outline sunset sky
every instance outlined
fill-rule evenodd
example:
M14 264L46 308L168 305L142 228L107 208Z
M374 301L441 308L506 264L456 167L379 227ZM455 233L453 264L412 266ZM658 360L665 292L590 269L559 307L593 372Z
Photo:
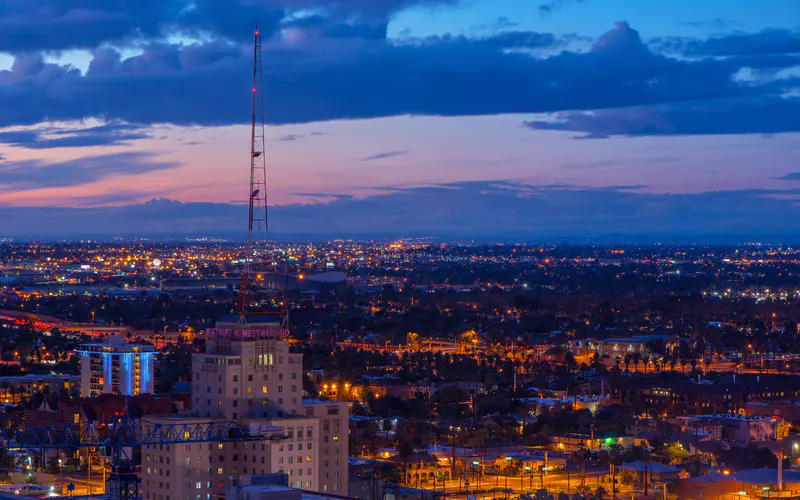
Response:
M382 234L535 239L621 235L793 236L800 228L800 7L794 0L292 0L3 0L0 4L0 236L63 237L69 235L234 235L245 225L240 203L247 198L252 40L256 20L263 35L268 157L272 225L277 233L321 236Z

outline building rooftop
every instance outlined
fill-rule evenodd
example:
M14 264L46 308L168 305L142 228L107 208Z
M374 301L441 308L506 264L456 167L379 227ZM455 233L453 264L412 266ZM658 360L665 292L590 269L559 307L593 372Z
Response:
M108 335L102 342L96 343L81 344L81 347L101 348L113 350L133 350L135 349L145 351L155 351L155 347L147 344L137 344L129 343L124 334Z
M249 314L245 314L245 319L246 323L251 324L274 323L282 323L282 316L277 314L247 313ZM220 323L238 323L241 317L239 314L226 314L218 317L217 322Z
M57 380L78 380L80 377L76 375L49 373L51 374L31 374L8 376L4 376L0 377L0 382L32 382L40 380L56 379Z

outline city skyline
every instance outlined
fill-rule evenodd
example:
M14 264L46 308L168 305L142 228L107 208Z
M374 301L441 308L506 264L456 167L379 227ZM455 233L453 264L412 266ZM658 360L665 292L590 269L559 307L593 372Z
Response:
M275 235L426 235L453 238L503 239L672 238L742 241L767 237L788 242L800 227L794 220L800 171L797 166L800 17L789 0L759 6L749 2L651 2L572 0L534 2L430 0L357 1L273 0L226 3L210 0L188 4L177 0L138 6L38 0L7 2L0 14L0 237L239 236L246 188L252 25L258 19L264 40L269 182L272 227Z

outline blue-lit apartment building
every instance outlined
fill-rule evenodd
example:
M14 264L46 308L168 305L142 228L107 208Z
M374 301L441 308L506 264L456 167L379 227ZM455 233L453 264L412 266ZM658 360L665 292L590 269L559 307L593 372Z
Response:
M154 360L155 348L149 345L131 344L126 341L123 335L113 335L106 338L103 343L81 345L77 351L80 355L81 373L81 397L91 397L106 393L124 395L133 395L154 393Z

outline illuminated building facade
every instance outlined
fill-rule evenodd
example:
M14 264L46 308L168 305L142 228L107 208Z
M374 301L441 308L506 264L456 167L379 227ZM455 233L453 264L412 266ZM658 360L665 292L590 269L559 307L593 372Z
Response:
M80 354L81 374L81 397L91 397L103 394L136 395L154 393L154 363L155 347L147 345L137 345L127 343L123 335L114 335L106 338L105 342L96 344L84 344L76 352Z
M242 477L257 474L286 473L291 487L335 494L347 494L348 474L349 405L344 402L302 399L302 354L291 353L283 330L275 317L248 315L247 326L238 325L239 316L223 317L217 323L217 328L206 330L206 352L193 355L192 370L192 417L165 417L172 423L190 424L194 422L234 421L248 428L252 435L262 435L265 439L240 442L145 447L142 451L142 500L209 500L224 496L227 488L246 483ZM149 415L148 420L159 423L159 417Z

